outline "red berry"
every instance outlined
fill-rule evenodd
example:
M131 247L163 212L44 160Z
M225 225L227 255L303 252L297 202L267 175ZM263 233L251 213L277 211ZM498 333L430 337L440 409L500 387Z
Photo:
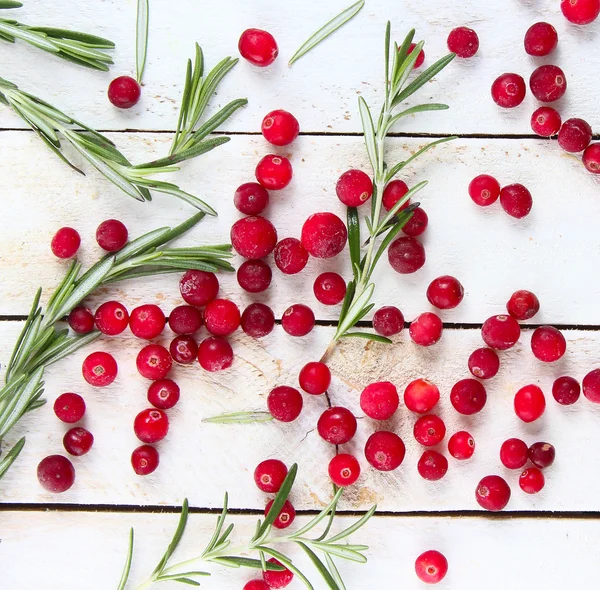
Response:
M354 436L357 429L357 422L355 416L347 409L343 407L331 407L324 411L318 420L317 427L319 435L326 441L332 444L338 445L348 443Z
M543 469L549 467L554 463L555 457L555 447L549 443L543 442L537 442L529 446L528 455L529 460L538 468Z
M511 493L510 487L502 477L495 475L490 475L483 478L479 483L476 489L476 499L480 506L485 509L491 511L500 511L506 507L510 499Z
M269 194L265 188L258 183L250 182L241 185L236 190L234 194L234 205L240 212L246 215L258 215L266 208L269 203Z
M386 337L398 334L404 329L404 317L401 311L396 306L384 306L376 311L373 317L373 327L376 333Z
M186 303L200 307L205 305L212 300L216 298L219 290L219 281L214 273L198 270L189 270L183 275L179 286L182 297Z
M476 54L479 48L479 39L477 34L474 30L467 27L459 27L452 30L448 36L447 41L448 50L454 53L460 58L471 58Z
M506 306L508 313L514 318L521 321L530 319L536 315L540 308L540 304L538 299L533 292L525 290L518 290L512 294Z
M410 337L417 345L424 346L430 346L438 342L442 336L443 326L441 319L435 313L429 312L421 313L410 325L409 330Z
M118 371L118 367L114 357L108 353L99 351L92 353L86 357L82 365L82 373L86 382L93 386L102 387L110 385L116 378Z
M96 311L94 318L96 327L104 334L112 336L120 334L125 330L129 323L129 315L126 308L120 303L116 301L110 301L102 304Z
M541 470L536 467L530 467L522 472L519 478L519 486L526 494L535 494L539 492L543 489L545 482L545 478Z
M568 152L575 153L583 151L589 146L592 139L592 127L585 121L578 118L572 118L565 121L562 125L558 134L558 142L562 149Z
M262 580L251 580L245 584L242 590L270 590L270 587Z
M481 330L483 341L490 347L496 350L506 350L515 345L519 338L521 332L519 324L513 317L506 315L498 315L488 318L484 323Z
M263 578L270 589L279 589L287 587L291 582L294 576L292 572L286 568L282 571L275 571L269 570L263 571ZM278 565L282 565L277 559L273 558L267 560L267 563L272 563Z
M471 415L480 412L486 404L487 398L487 394L484 386L478 381L474 379L469 378L458 381L452 388L450 398L452 404L456 411L464 415Z
M75 471L71 461L65 457L60 455L52 455L43 459L39 464L37 468L37 475L40 485L47 491L54 493L61 493L66 491L71 488L75 480Z
M600 0L561 0L561 10L568 21L574 24L581 25L585 25L594 21L600 13Z
M535 385L527 385L518 390L514 398L514 407L516 415L524 422L528 423L537 420L544 412L546 406L545 397L541 389Z
M543 106L534 111L531 117L531 129L538 135L544 137L550 137L556 135L560 129L562 121L560 114L553 107Z
M330 462L328 468L328 473L330 478L335 485L339 487L344 487L352 485L358 480L361 471L359 462L353 455L347 454L338 454L333 457Z
M68 259L75 256L79 248L81 241L79 233L75 229L68 227L63 227L58 230L52 239L51 244L52 253L57 257L63 259Z
M149 445L141 445L132 452L131 458L131 462L134 472L138 475L144 476L150 474L156 470L159 464L159 454L156 448Z
M294 337L301 337L306 335L311 332L314 326L315 322L314 314L308 306L301 304L296 304L287 308L283 314L281 320L281 325L285 332Z
M313 291L316 298L320 303L327 305L335 305L343 301L346 294L346 284L343 278L338 274L334 272L326 272L319 275L315 280L313 287Z
M562 405L570 405L574 403L580 398L581 388L577 380L569 376L563 376L556 379L553 384L552 393L555 400Z
M270 143L277 146L284 146L293 142L298 135L300 130L298 121L292 114L284 110L281 109L272 111L265 116L262 122L261 129L264 138Z
M493 350L489 348L480 348L472 352L468 360L468 366L471 373L476 377L482 379L488 379L494 377L498 371L500 366L500 362L497 353Z
M526 53L533 56L545 56L551 53L556 47L558 43L558 35L556 30L551 24L544 22L538 22L531 26L526 32L524 40L524 45Z
M414 425L413 432L415 439L424 446L434 446L440 443L445 436L446 428L442 419L434 415L426 415L419 418Z
M169 429L169 421L166 413L159 409L154 408L150 408L142 411L137 415L134 421L134 431L139 440L145 443L156 443L165 438Z
M275 324L275 320L273 312L267 305L260 303L252 303L244 311L241 317L241 327L244 332L253 338L261 338L267 335L272 331Z
M524 80L520 75L513 73L505 73L498 77L493 83L491 89L492 98L497 105L504 108L514 108L522 103L526 94L526 85Z
M149 387L147 393L147 398L150 404L155 407L162 410L170 409L176 405L180 398L180 388L175 382L169 379L162 379L153 382Z
M531 75L529 83L533 95L542 102L553 102L559 99L565 94L567 87L567 82L566 77L562 69L554 65L541 65Z
M590 401L596 403L600 403L600 369L595 369L590 372L583 378L582 385L583 393L586 398Z
M301 234L301 240L302 244L309 254L317 258L331 258L337 255L344 249L347 239L347 230L342 220L335 214L328 212L313 213L303 224Z
M393 180L388 183L383 193L382 202L384 208L389 211L405 196L409 189L405 182L400 180ZM410 204L410 198L398 209L400 211L407 208Z
M424 233L428 224L428 217L425 211L422 208L418 207L412 211L412 217L406 222L402 228L404 234L411 237L416 237Z
M427 450L422 455L418 462L417 467L419 473L422 478L431 481L436 481L444 477L448 469L448 461L444 456L437 452L432 450Z
M284 156L273 154L268 154L261 159L256 167L255 174L257 180L265 189L272 190L280 190L286 187L291 182L293 174L292 166L289 160Z
M459 431L451 436L448 442L448 451L455 459L464 460L471 458L475 450L475 442L472 436L467 431Z
M274 252L274 261L279 270L285 274L296 274L303 270L308 261L309 255L298 238L286 238L277 243Z
M363 171L355 169L351 169L342 174L338 180L336 186L336 192L337 196L342 203L349 207L358 207L364 204L371 198L373 190L373 186L371 178Z
M282 422L292 422L300 415L303 405L303 401L302 396L299 391L294 388L287 386L277 386L269 394L267 400L268 410L275 419Z
M519 469L523 467L527 461L528 457L528 448L525 442L517 438L512 438L503 442L500 449L500 460L505 467L509 469Z
M522 185L517 183L503 187L500 194L500 202L503 209L509 216L520 219L528 215L531 210L533 202L531 194L527 188Z
M272 271L268 264L261 260L247 260L238 268L237 275L237 280L239 285L246 291L252 293L264 292L270 285L272 278Z
M66 432L63 438L63 444L66 451L70 454L76 456L80 456L89 452L93 444L94 438L90 432L84 428L80 427L75 427Z
M424 62L425 58L425 54L423 50L421 50L418 55L413 67L413 69L416 69L420 67ZM407 51L407 55L409 55L413 52L416 47L416 43L411 43Z
M186 305L175 307L171 312L168 319L171 330L177 334L182 335L187 335L195 333L202 325L202 313L194 307Z
M138 307L132 310L130 318L130 329L135 336L143 339L150 340L158 336L163 332L166 322L165 316L161 309L157 305L151 304L147 304Z
M421 414L425 414L431 411L437 404L440 398L440 393L438 387L434 384L424 379L417 379L408 384L404 393L404 402L406 406L410 411Z
M583 163L585 167L590 173L595 174L600 174L600 143L595 143L588 146L585 150L583 154Z
M129 76L121 76L112 80L108 88L108 98L111 103L114 106L121 109L127 109L136 105L141 97L141 87L135 79Z
M169 372L172 366L172 358L168 350L163 346L156 344L149 344L140 350L136 359L136 364L138 372L144 377L151 380L155 380L164 379Z
M249 259L257 259L265 257L273 251L277 242L277 231L271 222L265 218L260 216L251 216L239 220L233 224L230 235L233 247L242 257Z
M395 271L401 274L412 274L424 266L426 257L424 248L420 242L416 239L411 237L400 237L393 241L388 248L388 257L390 264Z
M75 423L82 419L86 410L86 405L84 399L79 395L75 393L63 393L56 398L53 408L58 419L66 423Z
M110 219L101 223L96 230L96 240L99 246L104 250L108 252L116 252L121 250L127 242L128 238L128 231L126 227L121 221L114 219Z
M265 67L271 65L275 60L278 54L278 46L273 36L266 31L254 28L251 28L244 31L240 37L238 47L240 53L242 57L254 65L261 67Z
M469 184L468 191L471 198L477 205L485 207L495 203L500 194L500 183L493 177L485 173L474 178Z
M202 368L210 372L214 372L224 370L232 366L234 357L231 346L227 340L219 337L208 337L201 342L198 349L198 361Z
M197 343L193 337L188 335L180 335L172 340L169 347L169 351L174 361L181 364L191 364L196 359L198 351L198 347Z
M233 333L239 327L241 318L239 309L235 303L227 299L215 299L206 305L203 315L204 323L208 331L215 336L227 336Z
M325 393L329 387L331 380L331 373L327 365L321 362L308 362L301 370L299 376L299 383L301 388L306 392L313 395L319 395Z
M268 493L278 493L288 473L287 467L282 461L275 459L268 459L258 464L254 472L254 480L257 487L262 491Z
M557 329L551 326L543 326L536 329L533 333L531 340L531 346L534 356L538 359L544 362L554 362L561 358L566 353L566 341L562 333Z
M72 330L80 334L86 334L90 332L94 329L94 317L90 310L82 306L80 306L73 309L68 316L68 323Z
M283 529L288 528L292 524L295 519L296 514L295 510L293 506L289 500L286 500L280 511L278 515L273 522L273 526L278 529ZM265 518L270 510L275 500L270 500L267 504L265 510Z
M370 383L362 392L360 398L360 404L361 408L366 415L373 419L380 420L386 420L392 417L398 408L399 404L399 396L395 385L388 381Z
M430 550L421 554L415 561L415 571L419 579L425 583L430 584L436 584L443 580L447 573L448 569L448 564L447 560L443 554L434 550Z
M427 299L432 305L440 309L452 309L458 306L461 302L464 296L464 289L461 283L455 278L448 275L444 275L433 280L430 284L427 290Z
M399 467L403 461L405 456L405 446L401 438L393 432L387 431L377 431L370 436L365 445L365 456L368 462L376 469L380 471L392 471Z

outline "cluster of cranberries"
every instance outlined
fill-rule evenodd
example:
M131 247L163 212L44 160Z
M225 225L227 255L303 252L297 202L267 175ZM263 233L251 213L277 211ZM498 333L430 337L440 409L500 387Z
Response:
M128 241L128 231L125 225L117 219L110 219L101 223L96 230L96 243L105 251L110 253L120 251ZM74 229L70 227L62 227L56 232L51 241L51 250L54 255L61 259L69 259L74 257L77 253L81 244L81 238L79 233Z
M499 199L502 208L509 216L520 219L528 215L532 209L533 201L530 191L522 184L516 183L505 186L501 188L500 183L492 176L485 173L474 178L470 183L468 189L469 194L474 203L482 207L486 207L491 205Z

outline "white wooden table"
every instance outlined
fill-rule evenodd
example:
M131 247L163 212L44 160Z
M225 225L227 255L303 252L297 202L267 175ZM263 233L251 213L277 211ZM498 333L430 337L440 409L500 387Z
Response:
M441 589L592 588L600 573L600 484L598 458L600 409L583 399L572 407L559 407L550 396L551 381L564 373L579 378L600 365L600 231L600 183L554 143L533 137L528 124L534 98L512 111L499 110L488 95L492 80L504 71L515 71L527 78L537 63L558 63L567 73L569 90L558 106L564 118L582 116L599 131L600 21L584 29L568 25L555 0L494 2L429 0L371 0L357 19L289 69L286 61L313 30L348 4L348 0L275 2L270 0L208 2L152 0L150 43L142 102L124 113L109 106L105 92L112 75L133 74L135 1L73 1L29 0L19 12L19 20L95 32L117 42L111 76L78 68L21 44L2 44L0 74L108 134L135 161L164 153L175 125L186 59L192 55L194 40L202 44L209 67L227 55L237 55L237 39L244 28L255 26L272 31L280 45L280 59L266 71L241 62L223 84L215 105L246 95L250 104L226 125L232 142L184 166L176 180L217 207L220 217L204 221L188 239L197 243L224 242L236 217L231 198L237 185L252 179L257 157L272 150L258 132L265 112L285 107L299 118L303 135L282 153L290 154L296 176L289 188L274 196L269 213L281 237L298 236L302 220L317 209L344 213L333 192L337 176L350 166L368 169L357 109L357 95L376 105L382 96L383 32L388 18L398 39L412 26L426 42L426 66L445 53L446 34L457 25L473 26L480 36L481 48L475 59L453 63L418 95L422 101L447 102L451 110L410 118L389 143L397 155L425 144L427 135L459 134L459 139L436 149L406 171L405 181L430 180L420 199L431 221L424 239L428 257L425 268L412 276L397 275L383 262L376 277L376 304L397 304L409 319L429 308L424 292L431 279L444 273L456 275L467 289L463 304L442 317L450 326L433 349L417 349L403 332L393 347L368 346L362 341L343 343L332 358L332 398L359 413L358 392L370 381L389 378L401 388L417 376L432 379L442 390L441 412L450 433L466 427L478 441L475 457L462 465L452 459L447 477L437 483L426 482L417 475L418 446L412 439L413 417L402 411L393 426L407 443L407 457L398 472L383 475L365 467L361 483L346 495L341 511L364 511L375 501L383 512L354 538L369 545L369 565L340 564L350 590L382 587L422 588L413 571L414 558L425 549L438 548L447 555L451 569ZM299 512L322 508L331 493L325 469L332 450L313 430L325 400L311 400L296 423L229 426L203 424L201 419L226 411L264 408L266 395L274 384L294 384L300 366L320 356L329 340L337 310L318 305L311 293L313 276L325 269L351 274L345 257L327 262L312 261L301 275L285 278L275 268L272 288L261 298L242 293L233 276L222 277L223 293L243 305L254 299L268 302L279 316L290 303L309 301L320 323L306 339L291 339L279 328L259 343L239 333L233 337L236 360L231 371L208 375L194 365L175 369L183 400L171 413L171 432L160 445L161 467L147 479L134 476L128 460L137 443L131 427L133 418L145 405L145 382L135 371L136 342L128 336L102 341L101 348L115 353L121 367L118 381L103 391L85 385L79 371L84 351L48 371L46 391L50 403L63 391L79 391L88 403L86 423L96 438L91 454L76 460L77 484L64 495L49 495L38 485L34 468L43 456L61 451L63 431L49 404L20 422L8 442L27 434L26 450L0 484L0 587L7 590L116 588L125 553L128 527L135 526L138 539L131 581L140 581L153 569L177 520L176 509L187 496L195 513L180 556L192 555L212 527L225 490L229 490L232 507L250 511L232 519L247 534L264 506L264 496L253 485L252 472L258 462L273 455L300 465L293 501ZM134 203L86 166L85 179L65 167L6 108L0 108L0 161L2 177L0 227L0 361L4 367L36 287L44 285L47 296L66 268L49 254L50 237L62 224L77 227L83 237L82 260L89 263L100 254L92 239L96 225L105 218L122 218L132 235L187 218L191 208L159 196L150 204ZM553 366L542 366L530 353L528 328L517 347L503 355L500 375L488 385L489 402L482 413L468 420L452 411L447 394L454 381L468 376L467 355L481 344L479 326L490 314L501 313L510 294L520 287L537 293L543 307L535 322L561 325L569 343L566 356ZM517 475L501 467L497 453L503 440L513 436L554 443L558 456L541 494L531 497L518 490ZM504 183L523 182L534 195L533 213L522 221L510 219L496 206L484 211L474 206L465 191L471 178L486 171ZM140 303L158 302L166 312L181 302L173 276L105 290L90 305L116 297L131 308ZM514 491L506 514L499 518L480 511L473 495L478 480L490 472L506 476ZM514 391L528 382L541 384L549 403L543 419L527 427L511 411ZM549 20L559 30L559 50L547 59L533 60L521 49L525 29L538 20ZM226 570L205 581L205 588L241 588L251 573ZM361 428L349 448L360 456L371 426Z

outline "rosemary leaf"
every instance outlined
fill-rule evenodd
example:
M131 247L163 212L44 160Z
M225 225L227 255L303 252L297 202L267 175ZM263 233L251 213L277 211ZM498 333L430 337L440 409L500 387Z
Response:
M138 0L137 5L136 28L136 60L137 80L141 85L146 62L148 40L149 18L149 0Z
M272 524L278 516L292 489L297 474L298 468L297 464L294 463L290 469L275 498L272 505L254 539L259 539Z
M367 523L367 522L373 515L376 511L378 505L373 505L360 519L328 540L329 543L334 543L348 537L358 530Z
M242 567L247 567L257 569L262 569L262 564L260 559L255 559L236 556L224 556L210 560L219 564L237 568ZM272 563L267 563L265 568L269 571L283 571L285 568Z
M5 456L0 459L0 478L3 476L17 458L25 444L25 437L22 437L10 450Z
M367 563L367 558L359 552L349 549L347 545L338 544L334 544L328 541L327 543L314 542L310 544L315 547L332 555L357 563Z
M40 32L52 38L64 39L68 39L80 42L90 47L103 48L110 49L115 47L115 44L110 40L97 36L81 32L58 28L48 27L28 27L29 30Z
M305 585L309 590L314 590L313 586L308 579L293 563L288 557L276 550L272 548L264 546L259 546L258 548L276 559L284 565L288 569L294 573Z
M381 336L376 334L365 332L346 332L341 336L345 338L349 337L360 338L374 341L387 344L392 344L392 340L386 337Z
M273 416L268 412L261 412L259 411L255 412L249 411L247 412L226 413L214 417L202 419L202 422L207 423L236 424L242 424L269 421L273 420Z
M354 207L347 207L347 217L348 239L350 254L350 259L353 266L354 277L357 278L357 274L355 268L360 266L360 246L361 242L359 220L357 209Z
M207 545L203 555L210 553L214 548L218 541L220 535L227 515L228 509L228 494L226 491L225 493L222 511L217 520L217 524L214 532L212 537Z
M448 137L445 137L430 143L425 146L419 150L409 158L407 160L400 162L390 169L386 177L386 182L388 182L401 170L410 163L416 159L421 155L433 147L440 144L457 139L457 136L452 136Z
M130 573L132 561L134 545L134 529L131 527L129 535L128 548L127 555L121 578L118 586L116 590L124 590L128 581Z
M328 553L324 553L324 557L327 565L332 576L338 585L341 590L346 590L346 588L340 574L338 569L333 560Z
M328 587L332 590L340 590L338 585L324 564L320 560L314 552L305 544L299 541L298 544L308 556L311 561L317 570L321 575L325 581Z
M377 153L375 134L371 113L362 95L359 99L359 110L363 128L365 142L369 159L374 170L378 170L379 168Z
M183 503L179 522L173 537L165 553L153 572L153 575L162 573L167 564L167 563L179 544L181 540L187 524L188 512L188 501L186 497Z
M19 8L23 6L23 4L22 3L15 0L0 0L0 9L8 9Z

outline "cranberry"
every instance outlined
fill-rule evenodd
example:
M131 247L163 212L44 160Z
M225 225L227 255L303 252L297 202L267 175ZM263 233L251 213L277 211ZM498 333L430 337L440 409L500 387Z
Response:
M299 376L299 383L302 389L306 392L313 395L319 395L325 393L329 387L331 380L331 373L327 365L321 362L308 362L301 370Z
M533 203L532 197L530 192L527 188L520 184L516 184L508 185L502 188L500 195L500 202L503 209L509 216L520 219L526 216L530 213Z
M454 53L460 58L471 58L476 54L479 48L479 39L477 33L472 29L462 26L464 27L457 27L450 32L447 39L447 46L449 50Z
M335 214L328 212L313 213L303 224L301 234L301 242L305 249L313 256L317 258L331 258L337 255L344 249L347 239L347 230L342 220Z
M519 469L523 467L527 461L528 457L528 448L525 442L517 438L511 438L503 442L500 449L500 460L505 467L509 469Z
M166 413L159 409L154 408L150 408L142 411L137 415L134 421L134 431L139 440L145 443L155 443L165 438L169 429L169 421Z
M260 303L252 303L244 311L241 317L241 326L243 331L250 336L254 338L261 338L269 334L273 329L275 324L275 320L273 312L267 305Z
M443 580L447 573L448 569L448 564L447 560L443 554L434 550L430 550L421 554L415 561L415 571L418 578L425 583L430 584L436 584Z
M551 326L543 326L536 329L533 333L531 340L531 346L534 356L538 359L544 362L554 362L562 357L566 351L566 341L562 333L557 329Z
M534 293L526 290L518 290L512 294L506 306L508 313L514 318L521 321L530 319L536 315L540 308L540 304L538 299Z
M382 202L384 208L389 211L404 197L409 190L409 188L404 181L398 180L393 180L388 183L383 193ZM399 211L407 208L410 204L410 198L399 208Z
M283 505L279 513L273 522L273 526L278 529L284 529L290 526L293 522L295 520L296 512L293 506L289 500L286 500ZM275 500L270 500L267 504L265 510L265 518L270 510Z
M450 401L457 412L464 415L471 415L480 412L486 404L487 398L487 394L484 386L478 380L468 378L459 381L451 388Z
M125 330L129 323L129 315L126 308L120 303L116 301L110 301L102 304L96 311L94 318L96 327L104 334L112 336L120 334Z
M358 480L361 471L359 462L353 455L347 454L338 454L333 457L330 462L328 468L328 473L330 478L335 485L339 487L344 487L352 485Z
M73 308L68 317L68 321L69 325L73 331L79 334L86 334L90 332L94 329L94 317L90 310L82 306Z
M292 422L300 415L303 405L303 400L299 391L294 388L287 386L277 386L269 394L267 400L268 410L275 419L282 422Z
M545 397L541 389L535 385L527 385L518 390L514 398L514 407L516 415L524 422L528 423L537 420L544 412L546 406Z
M399 467L403 461L405 456L405 446L401 438L393 432L387 431L377 431L370 436L365 445L365 456L368 462L376 469L380 471L392 471Z
M155 380L164 379L169 372L172 366L172 358L168 350L163 346L156 344L149 344L140 350L137 356L136 363L138 372L144 377L151 380Z
M373 317L373 327L376 333L386 337L398 334L404 329L404 317L401 311L396 306L384 306L376 311Z
M535 97L542 102L553 102L559 99L565 94L567 87L567 82L566 77L562 69L554 65L542 65L535 70L531 75L529 83L531 91Z
M331 407L324 411L318 420L317 427L319 435L326 441L332 444L338 445L348 443L354 436L357 429L357 422L355 416L347 409L343 407Z
M409 330L410 337L417 345L424 346L430 346L438 342L441 338L443 327L441 319L435 313L429 312L421 313L410 325Z
M505 73L498 77L493 83L491 89L492 98L497 105L504 108L514 108L522 103L526 94L526 85L524 80L520 75L513 73Z
M264 138L270 143L277 146L284 146L293 142L297 137L300 130L298 120L290 113L282 109L278 109L270 112L264 118L262 122L261 129Z
M388 248L388 257L390 264L395 271L401 274L412 274L424 266L426 257L424 248L420 242L416 239L411 237L401 237L393 241Z
M141 87L135 79L129 76L121 76L116 78L109 84L108 91L108 98L112 105L121 109L127 109L136 105L141 97Z
M500 183L493 177L485 173L474 178L469 184L468 191L471 198L477 205L485 207L495 203L500 194Z
M96 240L99 246L104 250L108 252L116 252L121 250L127 242L128 238L128 231L126 226L121 221L114 219L110 219L101 223L96 230Z
M590 401L596 403L600 403L600 369L595 369L590 372L583 378L582 385L583 393L586 398Z
M406 222L402 228L404 234L411 237L416 237L424 233L428 224L428 217L425 211L422 208L418 207L412 211L412 217Z
M93 386L102 387L110 385L116 379L118 371L118 367L114 357L108 353L99 351L92 353L86 357L82 365L82 373L86 382Z
M561 10L566 19L573 24L584 25L591 23L597 18L600 13L600 0L561 0Z
M424 62L425 58L425 54L423 50L421 50L418 55L413 67L413 69L417 69L417 68L421 67ZM407 55L410 55L413 51L415 49L416 45L415 43L411 43L407 51Z
M246 215L258 215L266 208L269 203L269 194L265 188L258 183L252 182L242 184L237 188L234 194L234 205L240 212Z
M245 584L242 590L270 590L270 587L262 580L251 580Z
M360 404L361 408L366 415L373 419L380 420L386 420L392 417L398 408L399 404L399 396L396 387L389 381L370 383L362 392L360 398Z
M57 257L63 259L68 259L75 256L79 248L81 241L79 233L75 229L68 227L63 227L58 230L52 239L51 244L52 253Z
M74 456L81 456L89 452L93 444L94 438L90 432L84 428L80 427L75 427L66 432L63 438L63 446L68 453Z
M467 431L459 431L451 436L448 442L448 451L455 459L464 460L471 458L475 450L475 442L472 436Z
M338 180L336 186L336 194L340 201L348 207L358 207L364 204L371 198L373 190L373 186L371 178L363 171L355 169L351 169L342 174Z
M269 570L263 571L263 578L267 585L271 589L279 589L287 587L291 582L294 576L292 572L286 568L282 571L277 571ZM273 558L267 560L267 563L272 563L278 565L282 565L277 559Z
M445 436L446 428L442 419L434 415L426 415L419 418L414 425L413 432L415 438L417 442L424 446L434 446L440 443Z
M444 477L448 469L448 461L444 456L437 452L432 450L427 450L422 455L418 462L417 467L419 473L422 478L431 481L436 481Z
M183 275L179 286L182 297L186 303L200 307L205 305L212 300L216 298L219 290L219 281L214 273L198 270L189 270Z
M541 469L549 467L554 463L555 457L555 447L549 443L543 442L537 442L529 447L528 454L529 460L537 467Z
M563 376L556 379L553 384L552 393L555 400L562 405L570 405L576 402L580 396L581 388L577 380L569 376Z
M149 387L147 393L147 398L150 404L155 407L162 410L170 409L176 405L180 398L180 388L175 382L169 379L162 379L153 382Z
M506 507L510 499L511 493L510 487L502 477L495 475L490 475L483 478L479 483L476 489L476 499L480 506L485 509L491 511L500 511Z
M277 243L274 252L274 261L279 270L285 274L296 274L303 270L308 261L309 255L298 238L286 238Z
M433 280L430 284L427 290L427 298L430 304L440 309L452 309L458 306L461 302L464 296L464 289L461 283L455 278L448 275L444 275Z
M585 167L590 173L595 174L600 174L600 143L595 143L588 146L585 150L583 154L583 163Z
M257 487L262 491L268 493L278 493L288 473L287 467L282 461L275 459L268 459L258 464L254 472L254 480Z
M39 464L37 468L37 475L40 485L47 491L54 493L61 493L66 491L71 488L75 480L75 471L71 461L65 457L60 455L52 455L43 459Z
M79 395L75 393L63 393L56 398L53 408L55 413L59 420L66 423L75 423L82 419L86 410L86 405L84 399Z
M231 229L231 239L233 247L242 257L250 259L256 259L265 257L273 251L277 242L277 231L271 222L265 218L260 216L252 216L241 219L234 223Z
M575 153L585 150L589 145L592 139L592 130L589 124L584 120L577 118L572 118L565 121L562 125L558 134L558 142L562 149L568 152Z
M292 179L293 173L292 165L287 157L273 154L268 154L261 159L256 167L255 174L257 180L265 189L272 190L280 190L288 186Z
M489 348L480 348L472 352L468 360L468 366L471 373L476 377L483 379L490 379L496 375L500 366L500 362L497 353L493 350Z
M240 53L242 57L254 65L261 67L265 67L271 65L275 60L278 54L278 46L273 36L266 31L254 28L251 28L244 31L240 37L238 47Z
M406 406L410 411L421 414L425 414L431 411L437 404L440 398L440 393L438 387L434 384L424 379L417 379L408 384L404 393L404 402Z
M556 30L551 24L544 22L538 22L531 26L526 32L524 40L524 45L526 53L533 56L545 56L551 53L556 47L558 43L558 35Z
M270 285L272 278L272 271L268 264L261 260L247 260L238 268L237 275L237 280L239 285L246 291L252 293L264 292Z
M147 304L138 307L132 310L130 318L130 329L135 336L142 339L150 340L158 336L163 332L166 322L165 316L161 309L157 305L151 304Z
M513 317L506 315L497 315L487 319L482 326L481 332L484 342L490 347L496 350L506 350L515 345L519 338L521 330L519 324Z
M320 303L327 305L335 305L343 301L346 294L346 284L343 278L338 273L332 272L326 272L319 275L315 280L313 287L313 291L316 298Z
M545 478L541 470L536 467L530 467L522 472L519 478L519 486L526 494L535 494L539 492L543 489L545 482Z
M224 370L232 366L233 360L233 352L231 346L227 340L217 337L208 337L201 342L198 349L198 361L202 368L210 372L214 372Z
M193 337L188 335L180 335L172 340L169 347L169 351L174 361L181 364L191 364L196 359L198 351L198 347L197 343Z
M314 314L308 306L301 304L296 304L287 308L283 314L281 320L281 325L285 332L294 337L301 337L306 335L311 332L314 326L315 322Z
M543 106L534 111L531 117L531 129L538 135L544 137L550 137L556 135L560 129L562 121L560 114L553 107Z
M175 307L171 312L168 319L171 330L177 334L182 335L187 335L195 333L202 325L202 313L194 307L186 305Z
M205 306L203 317L206 328L210 333L216 336L227 336L233 333L239 327L241 318L239 310L236 304L227 299L215 299Z
M141 445L132 452L131 458L131 462L134 472L138 475L144 476L153 473L157 468L159 464L159 454L156 448L149 445Z

